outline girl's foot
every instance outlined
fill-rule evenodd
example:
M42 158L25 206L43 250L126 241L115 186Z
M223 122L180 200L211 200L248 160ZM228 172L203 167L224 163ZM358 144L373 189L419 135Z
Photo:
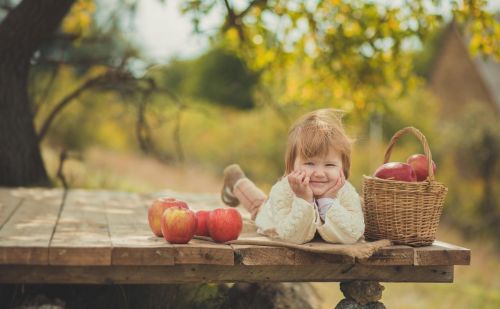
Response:
M233 207L238 206L240 202L237 197L233 195L233 189L236 182L240 179L245 177L245 175L241 168L237 164L233 164L226 167L223 172L224 178L224 182L223 187L221 191L221 198L224 203L229 206Z

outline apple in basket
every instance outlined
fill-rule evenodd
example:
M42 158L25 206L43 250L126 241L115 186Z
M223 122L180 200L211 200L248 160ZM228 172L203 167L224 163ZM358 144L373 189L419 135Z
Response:
M410 182L414 182L417 180L415 172L413 168L409 164L398 162L390 162L382 165L375 171L374 176L379 178L391 180L403 181Z
M428 166L427 157L423 154L415 154L408 157L407 162L414 170L416 175L417 181L423 181L427 179L428 175ZM436 170L436 165L433 160L432 162L432 166L434 174Z
M157 199L153 201L152 205L148 208L148 219L149 225L152 231L156 236L160 237L162 236L161 225L161 220L163 212L168 208L173 207L178 207L188 209L188 205L184 202L176 199L172 197L163 197Z
M197 225L197 221L195 213L192 210L175 206L167 209L163 212L161 219L161 228L163 236L169 243L174 244L185 244L189 242L194 236L196 231Z
M239 236L242 230L243 225L242 218L240 214L236 209L230 208L218 208L210 212L208 218L208 228L210 236L213 240L220 243L232 240L236 240Z
M209 236L208 225L208 218L210 211L205 210L201 210L196 212L197 223L197 227L195 235L202 236Z

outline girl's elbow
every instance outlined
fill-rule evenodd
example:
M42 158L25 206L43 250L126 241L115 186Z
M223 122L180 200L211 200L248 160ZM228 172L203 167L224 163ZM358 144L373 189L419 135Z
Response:
M349 244L353 244L357 242L363 236L364 232L365 225L361 221L360 225L352 226L349 228L332 228L325 230L321 230L320 233L324 240L331 243Z
M358 241L363 236L365 229L365 225L363 221L360 222L360 223L353 228L347 236L347 241L349 241L349 243L354 243Z
M340 243L345 244L353 244L355 243L361 238L362 234L358 233L347 233L343 235L342 234L340 238L339 236Z
M365 226L363 222L355 231L353 231L351 239L352 243L354 243L361 239L364 234Z
M307 233L298 233L298 231L293 229L286 229L288 230L284 230L278 231L279 238L284 241L296 244L303 244L311 240L307 238Z

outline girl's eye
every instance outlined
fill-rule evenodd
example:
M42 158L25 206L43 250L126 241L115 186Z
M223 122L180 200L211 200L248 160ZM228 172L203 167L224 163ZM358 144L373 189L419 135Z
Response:
M305 165L310 165L311 166L315 164L312 162L306 162Z
M334 167L337 165L333 164L326 164L327 167Z

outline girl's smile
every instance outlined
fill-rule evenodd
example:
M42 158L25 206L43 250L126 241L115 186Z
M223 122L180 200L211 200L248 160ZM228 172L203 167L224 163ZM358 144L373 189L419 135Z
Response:
M342 168L342 163L341 154L332 147L330 147L327 154L323 155L318 155L307 159L303 158L297 157L294 164L294 170L304 170L309 178L310 176L309 185L313 193L314 197L319 198L323 196L329 190L334 187L341 174Z

